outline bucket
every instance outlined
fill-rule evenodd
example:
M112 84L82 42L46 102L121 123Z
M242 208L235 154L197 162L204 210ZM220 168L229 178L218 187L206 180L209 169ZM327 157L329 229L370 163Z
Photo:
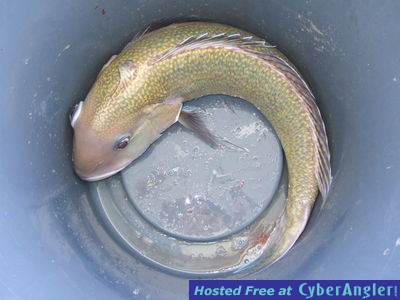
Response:
M79 179L74 173L71 162L72 132L68 119L69 107L85 98L99 71L111 55L119 53L137 32L153 22L189 16L237 26L262 37L285 53L299 69L313 90L326 124L332 158L333 184L323 209L318 202L305 231L292 249L277 263L256 273L246 274L245 279L397 279L400 272L400 223L398 219L400 208L400 117L400 37L398 33L400 6L398 1L365 2L360 0L327 2L323 1L175 1L108 1L24 1L0 4L0 91L1 97L0 108L0 178L1 196L0 231L0 299L186 299L188 291L187 279L195 276L158 263L157 254L146 252L141 248L133 249L126 237L141 236L142 245L152 248L153 239L146 239L138 224L135 231L123 233L117 225L121 211L130 220L125 199L133 199L140 173L157 179L157 169L149 169L150 163L164 162L171 145L185 146L182 140L195 141L196 137L176 126L170 129L162 140L130 168L106 182L90 184ZM187 227L166 226L177 219L159 219L160 214L179 206L151 208L145 201L134 203L141 216L174 235L182 235L195 242L199 233L214 241L251 223L269 203L259 202L251 215L244 213L241 225L227 233L219 227L207 228L207 219L203 217L200 229L190 231ZM233 123L236 119L263 123L268 132L273 132L254 108L236 99L227 106L224 99L213 96L189 104L206 111L213 108L215 129L246 125ZM284 159L273 134L268 142L276 158L275 163L250 172L254 178L275 172L279 180ZM259 194L277 189L283 182L276 181L257 183L248 190ZM182 206L196 200L207 213L219 211L205 200L194 198L182 200ZM197 150L210 156L214 150L200 143ZM178 179L182 180L191 174L176 171ZM193 171L196 167L183 159L181 163ZM121 194L120 184L132 188ZM221 221L233 221L231 215ZM178 256L172 264L181 262ZM223 260L224 248L219 253ZM119 203L108 200L119 199Z

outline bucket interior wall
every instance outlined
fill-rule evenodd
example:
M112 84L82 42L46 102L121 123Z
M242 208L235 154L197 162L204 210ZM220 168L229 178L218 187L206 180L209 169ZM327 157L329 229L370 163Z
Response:
M313 215L308 227L294 248L281 260L269 268L247 277L261 279L396 279L400 273L400 224L398 216L400 209L400 133L400 36L399 1L272 1L167 1L76 1L3 1L0 5L0 141L0 299L123 299L127 297L146 299L185 299L187 292L187 279L158 271L135 260L121 247L110 251L89 231L78 228L93 228L99 232L104 230L96 216L87 217L91 208L86 199L87 185L75 176L71 162L71 145L72 133L68 119L69 108L85 97L102 66L111 55L118 53L136 32L150 23L164 19L192 16L237 26L264 37L287 55L301 71L314 92L326 123L332 155L333 185L325 206Z

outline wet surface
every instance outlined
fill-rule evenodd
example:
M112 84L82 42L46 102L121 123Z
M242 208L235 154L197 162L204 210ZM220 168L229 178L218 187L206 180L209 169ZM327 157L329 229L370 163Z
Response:
M132 164L130 168L122 172L123 184L132 202L145 219L170 235L190 240L210 240L225 237L249 225L268 206L280 180L282 169L282 155L279 142L272 128L262 115L254 113L254 108L240 100L232 101L229 97L211 96L187 105L201 112L210 130L241 148L228 149L224 146L215 150L192 133L178 125L171 129L161 141L152 147L150 155Z
M209 129L225 140L222 147L214 149L178 124L170 128L146 153L118 175L91 185L91 198L99 216L117 241L145 261L160 268L176 273L195 275L219 275L232 272L244 264L249 264L257 259L260 253L255 246L274 220L274 205L284 203L286 196L286 176L282 176L283 164L283 156L280 144L271 126L257 109L245 101L231 97L209 96L190 103L185 107L201 112ZM244 263L243 256L248 258Z

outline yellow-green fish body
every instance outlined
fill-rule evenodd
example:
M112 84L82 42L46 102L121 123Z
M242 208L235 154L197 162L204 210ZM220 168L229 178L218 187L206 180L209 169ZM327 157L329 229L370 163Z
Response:
M269 120L279 137L287 160L289 179L288 200L284 211L275 224L275 228L262 243L264 248L263 265L269 264L277 260L293 245L304 229L319 191L325 197L331 184L329 152L324 124L310 89L290 62L276 48L271 46L262 39L244 31L225 25L211 23L191 22L171 25L140 36L126 46L120 54L110 60L100 73L85 101L79 105L72 119L74 130L74 159L76 172L85 180L95 180L107 177L119 171L143 153L152 142L168 127L179 120L182 115L182 103L208 94L225 94L240 97L255 105Z

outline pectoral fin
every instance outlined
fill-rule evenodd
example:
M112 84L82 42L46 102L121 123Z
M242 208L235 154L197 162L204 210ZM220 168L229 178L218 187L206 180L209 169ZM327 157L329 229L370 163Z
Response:
M213 148L217 148L220 143L218 137L213 134L206 126L200 113L193 111L181 110L179 117L179 121L183 126L192 131L199 136L202 140L208 144Z
M122 87L124 87L126 86L135 78L136 74L136 70L134 66L134 64L132 60L127 60L119 67L120 77L120 81L119 85Z
M146 107L144 111L145 113L146 122L149 134L157 138L161 135L162 132L178 121L185 127L193 132L209 145L214 148L223 147L233 150L240 151L248 151L247 149L236 145L223 138L220 137L212 133L205 124L201 113L193 111L182 110L182 103L183 99L179 98L168 98L165 102Z
M181 110L179 117L179 121L183 126L192 131L199 136L202 140L208 144L213 148L225 148L236 151L243 151L248 152L248 149L239 146L233 143L226 139L214 134L208 129L203 120L201 113L193 111Z

